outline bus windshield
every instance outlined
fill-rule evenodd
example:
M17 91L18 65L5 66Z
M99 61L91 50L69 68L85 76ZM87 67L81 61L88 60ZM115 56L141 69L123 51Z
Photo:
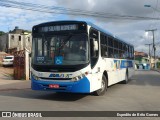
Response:
M49 36L37 37L33 38L32 57L32 62L33 64L42 65L72 65L85 64L89 61L88 38L86 34L74 34L69 35L57 35Z

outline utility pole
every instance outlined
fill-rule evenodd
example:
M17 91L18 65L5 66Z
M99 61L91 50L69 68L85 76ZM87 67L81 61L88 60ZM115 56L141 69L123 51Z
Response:
M151 67L151 59L150 46L153 44L151 43L149 44L144 44L148 46L149 46L149 50L148 54L149 58L149 63Z
M148 51L149 58L151 56L150 49L150 45L151 47L152 43L148 44L144 44L148 46L149 46L149 53Z
M152 32L153 36L153 44L154 56L154 64L155 64L154 68L156 69L156 58L155 54L156 50L155 43L155 39L154 32L158 29L152 29L148 30L144 30L147 32Z

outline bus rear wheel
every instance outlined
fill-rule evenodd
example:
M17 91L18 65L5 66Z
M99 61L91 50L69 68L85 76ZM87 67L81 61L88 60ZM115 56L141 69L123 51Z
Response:
M122 81L123 84L127 84L129 80L128 73L129 72L126 72L125 79L126 80Z
M102 79L101 88L93 93L95 94L93 95L100 96L104 95L107 90L108 83L106 82L108 82L105 76L103 74Z

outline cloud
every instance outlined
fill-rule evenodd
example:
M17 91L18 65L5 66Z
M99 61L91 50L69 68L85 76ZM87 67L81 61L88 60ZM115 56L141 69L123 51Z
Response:
M19 26L19 28L31 30L32 26L36 24L43 23L41 22L46 22L50 20L54 20L53 21L58 17L59 17L59 15L55 16L48 13L44 13L28 10L19 9L15 8L11 8L1 7L0 20L0 29L4 29L5 32L7 32L9 28L10 30L14 29L15 26ZM36 4L47 5L52 5L50 6L54 5L55 6L56 4L57 3L51 0L47 0L47 2L45 1L39 0L35 0L37 1L33 3ZM32 3L34 2L32 0L24 0L23 2ZM15 0L21 2L23 1L20 0Z
M155 34L155 40L156 42L160 42L160 38L159 31L160 26L159 21L147 20L124 20L117 18L118 19L108 18L103 18L87 16L76 16L65 14L54 14L31 11L18 9L1 7L0 20L0 30L8 31L8 28L13 29L16 25L20 28L31 30L32 26L43 22L59 20L71 19L76 20L85 20L90 21L99 26L109 31L135 46L135 49L141 51L143 48L146 52L148 48L144 44L152 42L152 35L150 32L148 39L145 35L145 30L148 29L156 28L158 29ZM36 1L30 0L24 0L22 1L24 2L37 4L49 6L66 7L64 8L76 9L82 12L83 11L87 11L104 13L108 13L116 15L140 16L155 17L159 17L160 15L159 13L150 8L145 8L143 5L148 4L154 7L160 8L160 4L159 2L157 7L157 0L53 0L34 0ZM21 2L22 2L21 0L15 0ZM158 50L160 53L159 49Z

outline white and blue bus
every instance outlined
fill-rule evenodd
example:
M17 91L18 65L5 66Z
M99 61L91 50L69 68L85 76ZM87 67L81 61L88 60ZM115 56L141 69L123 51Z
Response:
M133 45L129 44L108 32L89 22L83 21L57 21L51 22L44 23L34 26L32 30L33 34L32 52L31 73L31 84L32 90L52 91L57 92L87 93L93 93L96 95L103 95L106 91L108 86L121 82L127 83L129 79L134 73L134 49Z

